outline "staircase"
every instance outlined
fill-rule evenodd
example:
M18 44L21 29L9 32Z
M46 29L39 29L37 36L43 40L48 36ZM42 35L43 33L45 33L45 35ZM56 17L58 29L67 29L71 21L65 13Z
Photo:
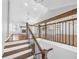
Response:
M35 48L34 50L34 44L30 44L29 40L21 40L17 41L7 42L6 41L3 53L3 59L34 59L34 52Z
M36 59L35 56L38 55L40 56L38 57L41 57L43 59L48 59L47 54L51 49L52 51L52 48L48 49L49 50L45 49L42 49L37 40L36 39L36 38L32 32L29 26L28 25L30 24L26 23L26 27L27 27L26 31L27 35L27 38L29 38L29 31L32 36L32 41L33 39L34 43L30 41L29 43L29 39L27 40L23 40L15 41L7 42L9 41L9 37L6 43L5 41L5 43L4 47L5 45L4 49L3 54L3 59ZM40 52L35 52L35 45L37 45L37 49L38 48ZM42 56L39 55L40 53L41 55Z

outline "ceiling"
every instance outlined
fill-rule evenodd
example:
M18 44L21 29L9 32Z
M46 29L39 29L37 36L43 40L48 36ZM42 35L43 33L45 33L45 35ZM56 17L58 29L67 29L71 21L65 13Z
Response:
M65 12L71 9L76 8L76 0L43 0L43 2L38 3L33 0L9 0L10 2L10 22L15 24L20 23L25 24L27 22L31 23L29 24L34 24L35 23L46 19L61 13L64 12Z
M61 7L67 6L71 5L76 4L76 0L45 0L42 2L40 3L49 9L55 9Z

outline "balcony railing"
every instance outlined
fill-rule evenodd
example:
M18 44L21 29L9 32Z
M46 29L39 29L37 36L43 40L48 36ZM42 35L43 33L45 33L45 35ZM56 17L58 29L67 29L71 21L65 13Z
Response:
M76 48L77 44L77 18L75 17L76 18L72 17L71 19L63 20L65 19L61 20L61 18L63 18L67 17L78 14L76 13L77 11L77 9L72 9L74 10L71 10L67 12L61 14L53 17L49 19L45 20L41 22L39 22L33 25L31 25L29 26L34 26L36 30L35 31L34 33L35 37L40 38L42 38L52 41L65 44L73 46L75 46Z
M40 25L39 30L38 28L38 32L39 32L37 37L47 39L51 41L53 41L66 44L74 46L77 46L77 33L76 35L77 31L76 33L77 28L76 30L77 26L76 28L77 24L76 26L77 22L76 24L77 18L73 18L75 19L71 19L57 22L45 25Z

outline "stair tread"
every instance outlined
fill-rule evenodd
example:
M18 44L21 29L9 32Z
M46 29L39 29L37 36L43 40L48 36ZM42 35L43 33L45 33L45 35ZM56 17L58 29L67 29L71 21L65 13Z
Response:
M26 43L26 42L22 43L21 43L10 45L5 46L4 49L12 47L19 46L24 44L28 44L29 42Z
M30 49L28 50L22 51L18 53L14 54L4 57L2 58L5 59L20 59L25 57L28 56L26 57L32 56L32 49ZM19 58L19 57L20 57L21 58Z
M29 40L20 40L20 41L6 42L5 45L3 52L3 57L2 55L3 59L34 59L33 53L34 55L33 47L29 42Z
M30 44L24 44L22 45L13 47L4 49L3 53L4 51L4 53L7 52L19 49L21 49L21 48L30 46Z
M30 53L24 54L13 59L26 59L32 56L33 54L31 51Z
M34 59L34 56L33 55L27 58L24 59Z
M6 42L4 46L12 45L21 43L28 42L30 41L28 40L20 40L18 41Z
M4 53L3 56L4 57L17 53L23 51L30 49L31 49L31 44L30 46L21 48L21 49L14 50L9 52Z

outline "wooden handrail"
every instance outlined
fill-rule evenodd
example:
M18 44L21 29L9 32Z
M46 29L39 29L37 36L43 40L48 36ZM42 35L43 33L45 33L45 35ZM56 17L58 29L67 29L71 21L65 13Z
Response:
M73 15L77 13L77 8L73 9L64 13L61 14L48 19L37 23L33 25L37 25L47 22L49 22L60 19L61 18L62 18Z
M75 20L77 20L77 18L71 18L73 19L69 19L56 22L52 23L48 23L47 25L52 25L53 24L65 22ZM40 25L42 27L46 25Z
M71 18L73 19L69 19L60 21L53 23L49 23L45 25L53 25L51 24L61 23L66 21L77 20L77 18ZM30 26L34 26L38 27L38 25L28 25ZM19 26L22 28L26 28L26 26ZM46 26L44 25L40 25L40 27Z
M26 23L27 29L28 27L27 32L28 30L31 34L34 40L40 51L41 56L42 54L42 59L49 59L47 58L47 54L51 49L52 51L52 48L47 50L46 49L42 49L38 42L37 41L30 28L28 25L28 23Z
M29 32L31 33L33 38L37 45L40 51L42 51L42 49L38 42L37 41L35 37L29 27L28 28Z

